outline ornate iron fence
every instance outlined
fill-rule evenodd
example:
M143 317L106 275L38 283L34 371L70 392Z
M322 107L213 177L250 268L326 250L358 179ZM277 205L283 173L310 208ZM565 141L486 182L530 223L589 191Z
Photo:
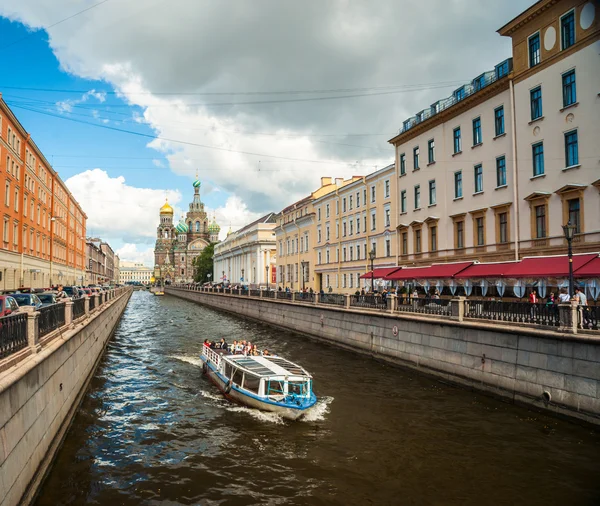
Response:
M465 317L470 318L483 319L521 323L529 323L548 326L559 326L559 313L558 306L545 304L533 304L525 302L501 301L477 300L466 300Z
M322 294L319 299L319 302L323 304L328 304L332 305L345 306L345 295L341 294L328 293L326 294Z
M363 295L350 295L350 307L358 307L385 310L387 309L387 303L385 298L378 295L368 294Z
M292 292L287 292L282 290L282 291L275 292L277 293L276 298L279 299L288 300L292 300Z
M260 297L261 293L261 290L257 289L253 289L249 290L249 296L256 297Z
M275 292L271 290L263 290L263 297L270 298L276 298L276 292Z
M39 309L40 314L38 319L39 333L39 338L62 326L65 324L65 304L61 303L56 303Z
M315 295L314 293L306 292L295 292L294 297L295 302L313 303L315 299Z
M600 325L599 321L600 319L600 306L586 306L581 308L581 325L583 329L600 330Z
M449 299L435 299L413 298L407 297L402 299L398 299L397 310L400 312L406 312L423 314L427 314L447 316L451 316L451 307Z
M85 314L85 297L81 297L74 300L72 308L73 308L73 319L75 319L79 318Z
M26 347L28 343L27 338L27 313L18 313L3 317L0 317L0 359L4 358Z
M95 302L96 298L94 295L90 295L92 296L89 296L89 311L92 311L95 307Z

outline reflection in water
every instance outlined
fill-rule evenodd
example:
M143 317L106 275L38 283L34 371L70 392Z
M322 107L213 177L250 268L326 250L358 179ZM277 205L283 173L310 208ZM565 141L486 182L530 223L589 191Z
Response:
M284 504L311 505L339 504L408 505L556 504L583 505L600 504L600 481L597 475L600 439L595 431L468 392L365 357L314 342L297 335L224 314L168 296L159 298L145 292L135 292L36 503L41 506L65 504L130 505L186 504L219 505ZM229 404L201 374L199 355L203 338L218 339L223 335L229 340L246 338L304 365L314 376L319 405L307 421L289 422L274 415Z

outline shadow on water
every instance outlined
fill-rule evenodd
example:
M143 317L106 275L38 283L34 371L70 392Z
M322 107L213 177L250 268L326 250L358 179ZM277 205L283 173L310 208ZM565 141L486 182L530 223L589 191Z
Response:
M549 505L553 504L600 505L599 455L600 439L596 431L466 391L350 352L323 345L294 334L201 307L170 296L158 298L146 292L135 292L38 498L37 505L148 505L169 504L236 505L269 504L319 505L472 505L497 504ZM228 403L202 376L199 358L203 338L249 339L304 365L315 376L315 390L320 399L319 411L308 421L288 422L277 417Z

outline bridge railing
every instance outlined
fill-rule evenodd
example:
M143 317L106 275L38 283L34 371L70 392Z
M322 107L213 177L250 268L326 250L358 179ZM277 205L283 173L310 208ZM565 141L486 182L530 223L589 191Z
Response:
M101 311L115 299L127 291L131 291L132 287L118 287L104 292L45 306L36 311L32 308L24 307L17 312L0 318L0 372L32 353L37 353L41 348L41 343L45 344L53 339L62 332L72 328L75 321L79 321L89 317L91 313Z

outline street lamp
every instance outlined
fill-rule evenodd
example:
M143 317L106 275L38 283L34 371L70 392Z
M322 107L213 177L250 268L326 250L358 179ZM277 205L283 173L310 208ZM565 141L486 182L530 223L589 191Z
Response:
M374 294L374 269L373 264L374 260L376 257L376 253L374 247L369 253L369 257L371 264L371 290Z
M573 254L572 249L572 243L577 226L571 224L571 220L567 224L562 226L564 233L565 239L567 240L568 246L569 270L569 296L573 298L574 292L573 267L572 258Z
M266 275L267 291L269 291L269 265L265 266Z
M211 280L212 275L213 274L209 273L207 275L208 281L210 284L210 278Z
M303 261L302 263L301 261L302 269L302 291L304 291L305 285L305 267L307 262Z

